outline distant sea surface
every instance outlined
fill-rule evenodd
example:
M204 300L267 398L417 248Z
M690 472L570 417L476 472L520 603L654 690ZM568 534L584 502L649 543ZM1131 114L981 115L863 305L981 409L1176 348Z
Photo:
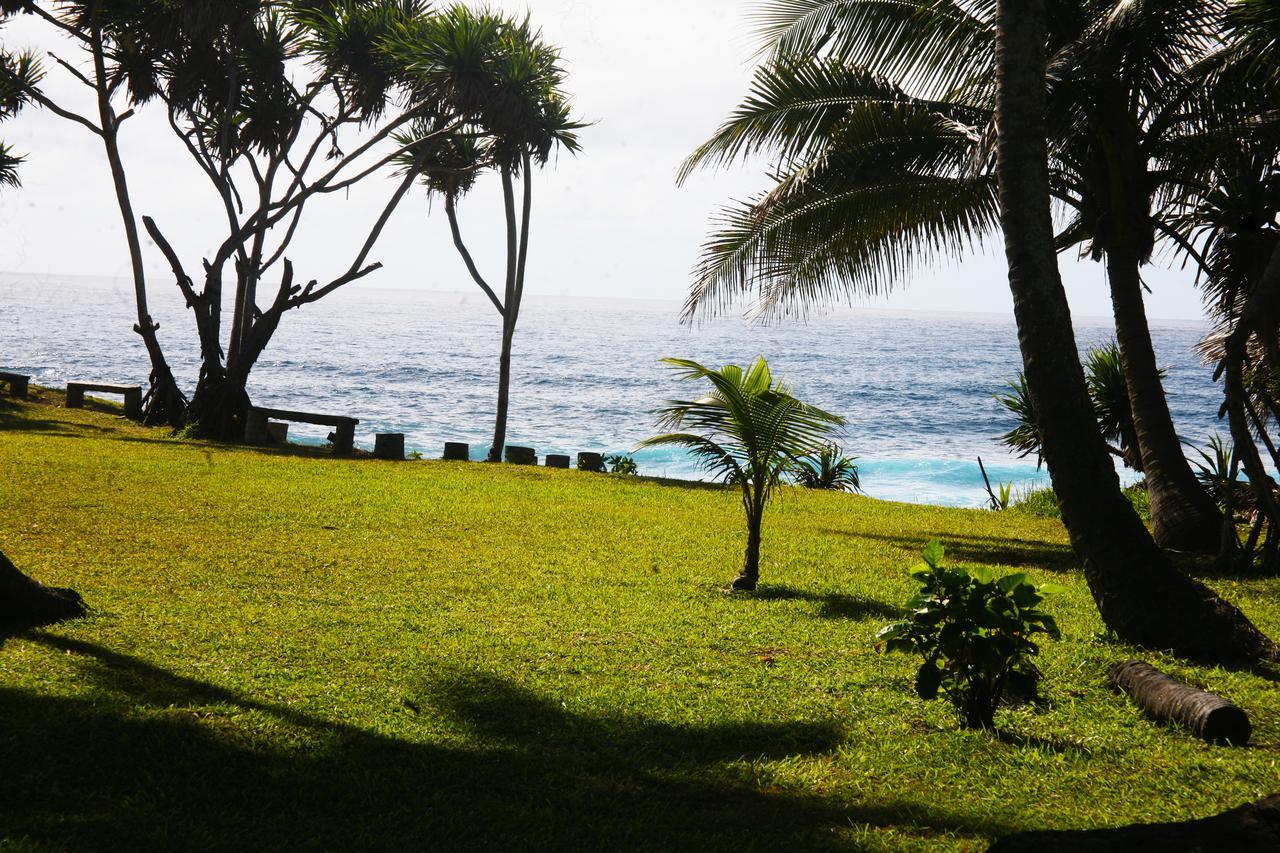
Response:
M865 493L886 500L975 507L985 500L976 458L982 456L993 481L1013 481L1021 491L1047 482L1047 472L1006 452L995 439L1013 426L992 395L1021 368L1016 332L1011 316L847 309L764 327L733 318L687 327L678 323L678 303L661 301L527 297L516 338L508 441L533 446L540 453L625 452L655 431L654 412L665 399L700 390L676 379L658 361L667 356L690 357L708 364L745 363L762 354L800 397L848 419L842 446L858 459ZM257 405L358 416L357 445L370 448L376 432L404 432L408 447L437 458L445 441L466 441L481 458L492 434L500 328L496 313L481 294L380 289L355 284L318 303L289 313L251 378L250 392ZM134 325L132 285L122 280L0 274L0 368L30 373L39 384L58 385L76 379L146 384L148 364ZM1216 413L1221 394L1191 349L1205 332L1201 324L1155 321L1151 328L1176 424L1182 437L1200 445L1219 428ZM170 363L189 390L198 372L193 319L168 281L152 283L152 307ZM703 475L682 451L661 449L636 453L643 475L696 479ZM1113 339L1110 322L1078 317L1076 328L1081 347ZM293 424L290 438L321 443L327 429Z

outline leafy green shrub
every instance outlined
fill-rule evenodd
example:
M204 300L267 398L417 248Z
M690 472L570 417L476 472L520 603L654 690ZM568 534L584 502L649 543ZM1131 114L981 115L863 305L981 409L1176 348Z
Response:
M833 443L827 443L819 451L799 457L792 466L791 473L797 484L810 489L857 492L861 491L859 470L856 464L856 457L845 456L842 449Z
M918 652L924 659L915 678L915 690L922 699L933 700L941 693L955 706L966 729L994 729L994 714L1007 687L1017 686L1020 691L1034 695L1041 674L1031 661L1040 651L1033 637L1043 633L1056 640L1061 636L1053 618L1037 608L1045 597L1021 572L996 579L988 569L945 568L940 565L945 549L935 540L923 550L924 564L910 573L923 587L908 603L912 617L886 626L876 635L888 651Z
M610 455L603 460L608 469L609 473L625 475L638 475L639 469L634 457L623 454Z

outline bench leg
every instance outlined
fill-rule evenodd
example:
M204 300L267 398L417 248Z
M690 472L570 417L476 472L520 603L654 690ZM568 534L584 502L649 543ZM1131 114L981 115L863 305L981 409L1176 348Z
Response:
M141 421L143 416L142 409L142 394L140 389L134 389L124 393L124 404L125 416L129 419L136 421Z
M23 378L11 383L11 392L12 396L20 398L27 398L29 394L29 379Z
M84 389L77 387L75 388L68 386L66 393L66 408L82 408L84 400Z
M254 445L265 445L268 439L267 420L266 415L258 410L250 408L247 414L244 439L247 444Z
M355 429L354 425L344 425L335 427L333 443L333 453L336 455L347 455L353 453L354 441L354 433Z

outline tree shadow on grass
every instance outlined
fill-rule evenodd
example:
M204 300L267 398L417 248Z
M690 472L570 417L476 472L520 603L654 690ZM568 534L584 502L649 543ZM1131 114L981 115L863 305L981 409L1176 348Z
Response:
M828 619L844 619L858 621L869 619L899 619L906 613L902 608L866 597L826 591L818 592L782 585L769 584L762 587L748 597L761 600L799 600L818 604L817 617Z
M944 545L948 561L1040 569L1053 572L1073 572L1081 568L1077 557L1069 545L1044 541L960 533L953 531L924 532L910 537L861 531L849 531L827 530L826 533L885 542L918 554L928 542L936 539Z
M96 692L92 700L45 696L0 688L0 753L6 757L0 780L0 838L71 849L404 849L851 849L857 845L836 830L866 824L918 833L945 831L991 838L1021 827L989 824L890 796L852 808L817 796L760 786L747 762L829 752L841 741L835 726L810 722L679 725L624 714L582 714L491 674L453 673L429 679L392 713L404 715L390 725L412 739L403 740L311 715L181 676L91 644L35 633L29 639L72 654Z

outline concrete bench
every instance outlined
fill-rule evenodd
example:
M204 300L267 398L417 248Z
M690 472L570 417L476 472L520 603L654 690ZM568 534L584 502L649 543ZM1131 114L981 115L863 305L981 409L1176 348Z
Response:
M266 445L268 438L268 420L273 419L280 421L300 422L334 427L334 433L330 435L334 454L349 454L353 451L355 426L360 422L357 418L254 407L250 407L246 419L245 442L254 445Z
M68 382L66 392L66 408L82 408L86 391L102 393L123 395L125 416L133 420L142 420L142 390L140 386L134 385L123 385L104 383Z
M26 398L28 395L30 376L9 372L0 371L0 382L5 382L9 384L11 397Z

